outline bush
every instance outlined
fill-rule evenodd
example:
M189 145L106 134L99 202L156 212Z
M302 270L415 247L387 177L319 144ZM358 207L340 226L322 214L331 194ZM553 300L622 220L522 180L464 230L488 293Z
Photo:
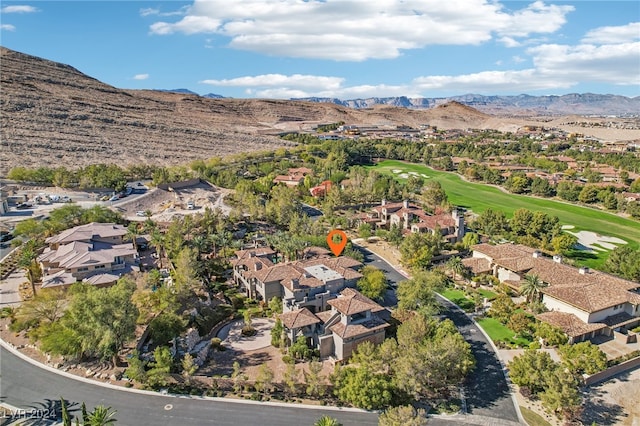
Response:
M223 348L221 339L217 337L215 337L211 339L211 348L215 350L221 351L225 350Z
M246 337L252 336L256 334L256 329L251 326L243 326L242 331L241 329L241 334Z

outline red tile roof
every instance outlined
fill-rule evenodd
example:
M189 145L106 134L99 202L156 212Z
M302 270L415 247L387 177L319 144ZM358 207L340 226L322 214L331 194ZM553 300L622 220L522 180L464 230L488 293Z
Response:
M322 322L321 320L313 314L310 310L306 308L296 310L278 315L284 326L290 329L299 328L314 324Z

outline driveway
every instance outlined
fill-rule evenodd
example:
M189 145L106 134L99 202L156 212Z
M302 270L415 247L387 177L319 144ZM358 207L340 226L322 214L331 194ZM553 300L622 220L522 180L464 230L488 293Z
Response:
M244 325L244 320L237 320L223 327L216 336L223 340L226 345L237 351L251 351L264 348L270 346L271 342L271 337L270 332L275 322L274 320L263 318L252 319L252 325L256 331L256 334L252 336L243 336L241 332Z
M14 307L19 306L22 301L19 294L19 285L26 281L23 269L17 269L10 274L7 278L0 283L0 307Z

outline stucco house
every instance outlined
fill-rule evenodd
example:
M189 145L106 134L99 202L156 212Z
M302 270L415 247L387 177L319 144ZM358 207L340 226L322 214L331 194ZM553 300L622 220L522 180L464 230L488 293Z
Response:
M278 183L283 183L288 186L297 186L304 182L304 178L308 175L313 175L313 171L311 169L304 167L298 168L290 168L287 175L279 175L274 178L273 182L277 184Z
M284 312L296 310L305 307L313 313L328 309L327 302L338 294L344 287L354 287L362 275L359 271L363 264L349 257L329 257L329 251L319 247L308 247L303 253L303 260L288 262L276 263L276 253L269 248L261 248L236 251L236 259L232 260L234 280L246 293L249 298L267 301L274 297L282 298Z
M283 324L288 342L293 342L300 336L305 336L309 345L318 349L322 358L332 357L337 361L343 361L349 358L358 345L366 341L371 342L376 345L381 344L385 338L385 330L389 325L383 318L385 309L353 288L344 288L337 297L328 301L330 309L325 311L314 313L305 308L283 313L280 317Z
M123 239L127 232L124 226L111 223L94 223L75 227L64 231L45 240L48 245L37 259L43 271L42 288L59 287L67 287L78 281L82 281L92 285L103 286L112 285L124 274L138 269L138 255L132 243L125 243Z
M584 267L578 268L563 263L560 256L548 257L533 248L517 244L503 244L499 245L480 244L472 246L473 258L463 260L464 264L476 273L489 273L497 277L499 281L515 289L519 288L526 275L537 275L540 280L548 285L542 289L542 301L550 311L536 316L541 320L560 328L569 336L571 343L587 340L600 334L611 335L615 332L628 330L640 324L640 283L627 280Z
M432 215L426 212L421 208L411 203L407 200L396 203L389 203L383 199L380 205L372 208L370 212L361 215L356 219L363 223L369 223L373 229L381 228L388 229L394 225L405 232L420 233L435 233L437 229L447 241L452 242L462 241L465 231L464 217L455 209L451 213L441 212Z

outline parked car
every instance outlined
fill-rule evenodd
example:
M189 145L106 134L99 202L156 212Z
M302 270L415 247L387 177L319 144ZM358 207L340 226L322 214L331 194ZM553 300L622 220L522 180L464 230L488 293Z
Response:
M195 203L192 201L188 201L187 204L187 209L191 210L194 209L195 209Z
M136 214L136 216L142 217L146 217L146 212L144 211L137 211Z
M14 238L13 234L7 231L0 231L0 242L5 242L10 240Z
M29 204L25 203L21 203L16 206L16 209L27 209L33 207Z
M115 201L119 200L119 197L116 195L112 196L110 199L109 197L109 201Z

